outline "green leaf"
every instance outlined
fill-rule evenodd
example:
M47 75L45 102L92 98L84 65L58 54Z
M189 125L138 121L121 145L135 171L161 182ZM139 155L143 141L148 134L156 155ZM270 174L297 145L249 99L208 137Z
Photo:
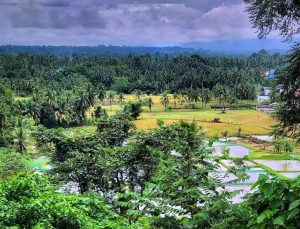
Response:
M299 213L299 209L298 208L294 208L290 213L289 211L288 220L292 219Z
M276 218L273 222L273 224L278 225L284 225L284 220L283 216L280 216Z
M300 200L295 200L297 201L294 201L290 204L289 209L290 210L292 210L300 205Z
M263 214L261 215L257 218L257 223L262 223L264 221L265 217L265 215Z

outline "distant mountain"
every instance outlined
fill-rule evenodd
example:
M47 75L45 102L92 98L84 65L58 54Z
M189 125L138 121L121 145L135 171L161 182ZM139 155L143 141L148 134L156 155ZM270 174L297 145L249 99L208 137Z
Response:
M279 52L280 53L286 53L295 42L282 42L282 40L276 39L245 39L243 40L222 40L206 42L191 42L181 45L181 47L186 48L190 48L198 50L199 49L203 50L207 50L213 53L235 54L248 55L263 49L273 53Z
M8 45L4 45L0 46L0 53L45 53L59 55L106 55L110 56L115 55L127 55L131 54L136 55L142 55L146 54L155 55L167 55L194 54L194 53L206 56L219 55L249 55L255 52L257 52L263 49L269 52L274 53L278 52L281 53L286 53L293 44L294 43L282 42L281 40L271 39L260 40L258 39L248 39L244 40L225 40L206 42L191 42L183 44L180 46L160 47L134 46L107 46L103 45L95 46L30 46Z
M132 54L141 55L145 54L156 55L175 55L182 54L201 53L193 48L175 47L177 46L171 47L146 47L140 46L136 47L126 46L107 46L103 45L95 46L21 46L9 45L0 46L0 53L45 53L59 55L71 55L69 54L76 55L127 55ZM204 52L200 54L205 54L204 50Z

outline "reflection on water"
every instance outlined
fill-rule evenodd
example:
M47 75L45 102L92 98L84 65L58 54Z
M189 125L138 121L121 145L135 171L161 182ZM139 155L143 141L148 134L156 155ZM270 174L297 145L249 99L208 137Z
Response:
M267 166L276 171L300 171L300 162L296 160L265 160L267 159L262 160L258 159L260 160L253 160L256 162L264 165Z
M245 147L236 145L232 146L220 147L214 147L212 154L214 156L222 156L223 154L223 149L229 149L229 157L234 157L241 158L246 156L249 155L249 149Z
M231 192L238 191L238 192L234 197L230 199L233 203L239 203L243 201L243 198L249 191L250 193L251 185L227 185L225 186L226 190L231 191Z
M288 178L291 178L292 179L297 177L300 176L300 172L282 172L278 173Z

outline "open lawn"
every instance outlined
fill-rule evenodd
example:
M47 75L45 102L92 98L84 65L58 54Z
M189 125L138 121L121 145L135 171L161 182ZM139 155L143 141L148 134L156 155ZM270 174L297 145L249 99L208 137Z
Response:
M198 109L184 109L184 104L177 103L177 109L172 109L169 111L165 111L163 106L160 103L160 96L151 96L154 103L151 112L147 107L143 107L143 111L139 119L134 122L138 129L146 130L157 127L157 119L161 119L167 124L168 124L182 120L192 121L193 120L200 126L204 127L207 137L218 135L223 131L227 130L230 135L236 135L239 127L244 135L266 135L270 133L272 125L276 124L276 121L267 114L256 110L229 110L223 115L219 110L201 109L201 104L198 102ZM111 109L110 106L104 106L110 115L121 109L120 104L114 104ZM134 95L125 95L125 101L137 101ZM211 120L215 118L220 118L221 123L212 123ZM170 106L174 107L174 102L170 94ZM215 104L218 102L214 101L206 107L210 107L211 104ZM143 95L142 99L148 97Z

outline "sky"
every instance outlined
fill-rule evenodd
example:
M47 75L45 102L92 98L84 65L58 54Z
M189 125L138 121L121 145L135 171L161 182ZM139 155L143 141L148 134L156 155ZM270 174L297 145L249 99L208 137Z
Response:
M102 44L109 45L141 45L162 46L177 45L197 41L205 41L247 39L257 38L257 36L249 21L248 16L245 11L246 7L242 0L117 0L0 0L0 44L43 45L98 45Z

